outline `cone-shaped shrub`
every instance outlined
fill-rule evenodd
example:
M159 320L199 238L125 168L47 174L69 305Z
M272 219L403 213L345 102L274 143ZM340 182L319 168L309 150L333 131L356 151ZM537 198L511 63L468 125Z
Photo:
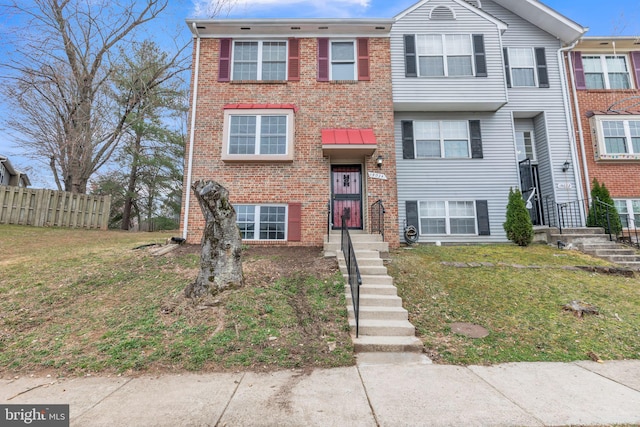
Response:
M509 197L506 214L506 221L503 226L507 234L508 239L520 246L527 246L532 243L534 235L532 222L529 211L527 210L525 202L519 189L515 189L510 188Z
M618 235L622 231L622 226L619 215L609 192L604 183L600 184L596 178L594 178L591 191L592 201L587 218L587 226L592 227L603 227L606 233ZM609 219L607 221L607 210ZM598 200L603 203L597 203Z

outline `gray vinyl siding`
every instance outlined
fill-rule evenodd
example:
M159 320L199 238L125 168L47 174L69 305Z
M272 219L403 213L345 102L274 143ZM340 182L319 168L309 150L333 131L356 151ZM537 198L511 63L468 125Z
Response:
M420 236L420 242L442 241L448 243L496 242L507 240L503 227L509 190L520 186L518 164L515 147L515 120L526 117L533 126L542 196L549 196L552 203L578 199L574 173L562 173L562 164L567 160L572 161L572 144L568 127L557 53L561 45L557 39L534 25L489 0L482 0L482 9L510 26L501 37L494 23L447 0L433 0L402 18L392 28L391 37L399 218L400 232L404 228L406 213L406 201L441 200L475 201L487 199L491 236ZM403 34L426 33L484 33L488 73L488 78L440 79L426 78L406 78L404 68L404 49ZM402 159L401 120L480 120L484 159ZM506 88L502 47L545 48L545 52L550 88ZM509 101L496 112L475 112L459 108L456 113L450 107L465 100L470 104L484 100L492 100L498 97ZM457 24L427 21L428 14L432 7L442 4L454 8L458 16ZM403 107L421 102L423 106L422 110L409 110ZM572 190L559 189L559 184L565 184L566 179L572 186Z
M452 235L448 236L420 236L420 242L442 241L452 243L479 242L501 242L507 239L502 225L505 220L505 211L510 187L519 188L519 178L516 166L515 147L513 141L513 123L509 113L467 113L397 112L395 118L395 140L401 142L401 120L480 120L482 135L484 157L480 159L402 159L402 144L396 143L396 153L400 231L404 229L406 215L405 204L407 200L424 201L428 200L457 201L466 201L487 200L491 235L487 236Z
M0 163L0 185L8 185L10 177L8 172L5 167L4 164Z
M545 48L550 88L526 87L513 87L508 89L509 103L502 109L513 112L515 116L523 113L531 117L536 115L535 128L537 140L543 141L539 138L546 137L547 154L545 159L539 157L540 178L545 196L550 196L558 202L563 202L579 198L572 171L568 178L573 188L568 191L564 190L558 191L558 183L565 183L565 177L561 166L567 160L572 161L571 152L574 148L571 141L571 137L566 118L568 113L565 109L561 76L562 71L557 52L562 47L559 40L520 17L505 9L490 0L482 0L482 8L490 14L507 23L509 27L502 36L502 43L505 48L512 47Z
M473 104L492 104L503 105L507 100L506 88L504 77L499 31L495 22L490 21L474 12L449 0L432 0L405 16L394 24L391 31L391 55L394 103L397 109L418 111L415 104L421 104L421 111L438 109L439 111L455 109L459 111L478 110ZM486 55L487 77L405 77L404 34L483 34ZM429 12L439 4L452 8L456 14L456 21L429 20Z

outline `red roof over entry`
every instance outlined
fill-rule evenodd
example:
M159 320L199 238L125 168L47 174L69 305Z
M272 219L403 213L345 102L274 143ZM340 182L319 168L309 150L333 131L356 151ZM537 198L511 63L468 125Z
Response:
M364 156L373 154L377 147L377 141L372 129L322 129L321 133L323 154L336 157Z

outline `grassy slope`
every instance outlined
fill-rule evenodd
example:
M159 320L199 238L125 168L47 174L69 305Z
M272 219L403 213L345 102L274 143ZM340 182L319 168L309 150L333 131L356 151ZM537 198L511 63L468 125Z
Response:
M292 367L341 366L353 363L352 347L348 336L342 278L334 274L318 278L306 277L302 271L296 275L225 293L214 304L195 306L182 298L182 290L197 274L198 256L193 254L153 258L146 250L132 251L133 247L144 243L162 242L172 233L134 233L36 228L0 225L0 270L0 373L33 372L45 369L61 374L81 374L91 372L122 372L232 369L239 366L262 369ZM324 327L319 320L331 321Z
M607 265L604 262L573 251L559 251L553 247L537 245L526 248L509 245L486 246L426 247L398 251L389 267L410 316L426 346L446 363L465 364L481 364L520 361L564 361L588 359L591 351L603 359L640 358L640 282L638 278L628 278L562 269L562 266L593 265ZM469 322L485 326L491 332L487 338L473 339L451 333L451 322ZM578 318L561 308L573 299L597 305L601 315ZM456 268L441 262L493 263L495 267ZM536 266L544 268L521 268L517 266Z

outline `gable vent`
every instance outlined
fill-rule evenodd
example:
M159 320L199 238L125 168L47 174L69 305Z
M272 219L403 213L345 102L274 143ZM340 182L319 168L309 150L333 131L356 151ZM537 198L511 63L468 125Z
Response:
M453 10L448 7L444 6L438 6L431 10L430 19L433 20L455 20L455 16Z
M476 8L481 8L481 5L480 0L465 0L465 1L473 6L478 7Z

